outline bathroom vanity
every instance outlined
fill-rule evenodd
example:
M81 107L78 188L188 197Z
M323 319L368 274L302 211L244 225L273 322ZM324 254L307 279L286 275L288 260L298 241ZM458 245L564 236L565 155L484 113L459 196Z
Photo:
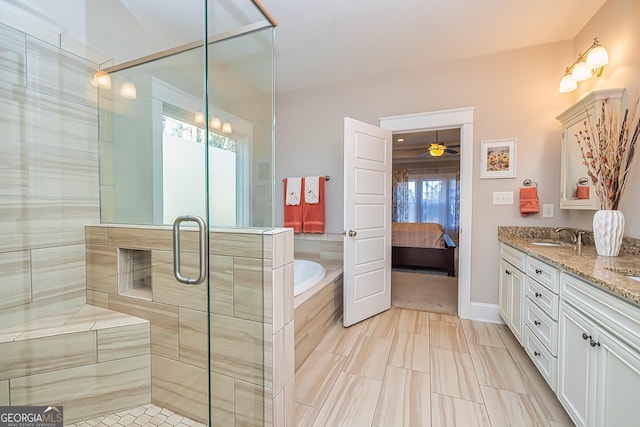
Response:
M561 242L552 242L529 236L514 236L499 232L500 248L500 314L558 398L577 426L627 426L637 422L637 409L640 405L640 299L640 282L629 277L640 272L640 259L637 254L623 254L618 257L599 257L592 246L586 246L579 255L572 244Z

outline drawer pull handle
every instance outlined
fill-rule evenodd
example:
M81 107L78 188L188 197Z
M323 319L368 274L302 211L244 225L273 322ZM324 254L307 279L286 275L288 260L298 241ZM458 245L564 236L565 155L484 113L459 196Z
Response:
M591 347L600 347L601 344L600 343L595 341L592 339L590 339L589 343Z
M591 335L587 335L587 333L583 332L582 335L583 340L587 340L592 338Z
M534 325L538 326L541 325L541 322L536 320L534 321Z
M538 292L535 292L535 297L539 298L542 297L542 294Z
M540 355L540 353L536 351L534 351L534 356L539 357Z
M542 272L543 271L539 269L535 269L535 273L537 274L541 274Z

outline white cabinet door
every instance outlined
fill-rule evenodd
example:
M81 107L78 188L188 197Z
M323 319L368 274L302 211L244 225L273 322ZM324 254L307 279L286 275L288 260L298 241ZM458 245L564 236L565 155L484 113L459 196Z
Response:
M502 318L512 331L517 340L522 344L523 340L524 312L524 300L526 292L523 272L513 266L508 262L503 259L500 260L499 297L499 312Z
M505 323L509 326L511 314L511 308L510 277L513 267L508 263L502 259L500 261L499 290L499 313Z
M594 350L597 354L597 378L594 401L595 409L595 422L588 423L595 426L622 427L637 425L640 406L640 354L623 342L615 338L605 331L601 329L598 334L598 340L594 342Z
M560 306L559 325L560 331L558 355L558 381L557 396L572 419L578 427L588 425L589 413L595 409L590 400L590 392L595 386L596 360L597 352L589 345L590 339L597 339L595 325L583 315L563 302Z
M526 292L525 286L524 275L520 270L513 268L511 272L511 281L510 285L511 301L511 328L514 334L520 343L523 344L524 324L524 304Z

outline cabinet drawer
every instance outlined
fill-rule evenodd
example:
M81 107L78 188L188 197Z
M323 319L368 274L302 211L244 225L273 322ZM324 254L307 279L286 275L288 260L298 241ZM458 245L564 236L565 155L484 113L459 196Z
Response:
M503 243L501 243L500 248L500 257L507 261L515 267L525 272L526 260L526 254L514 248Z
M531 277L536 279L541 284L546 287L554 293L559 294L559 269L535 258L528 256L526 262L526 274Z
M552 355L557 355L558 335L558 323L540 309L531 299L527 298L525 305L525 323L537 336L541 342L545 345Z
M533 331L526 325L524 333L524 348L531 359L551 388L554 392L556 391L558 363L557 360L541 342Z
M532 278L528 277L527 276L526 283L527 290L526 291L527 296L534 302L547 314L554 320L558 320L559 295L555 294Z

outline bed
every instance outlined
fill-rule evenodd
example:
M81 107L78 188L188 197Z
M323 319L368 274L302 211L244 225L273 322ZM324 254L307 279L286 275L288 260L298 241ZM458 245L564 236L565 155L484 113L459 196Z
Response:
M402 223L392 222L392 267L436 269L446 271L449 276L455 276L455 250L456 246L452 239L444 232L441 225L436 223Z

